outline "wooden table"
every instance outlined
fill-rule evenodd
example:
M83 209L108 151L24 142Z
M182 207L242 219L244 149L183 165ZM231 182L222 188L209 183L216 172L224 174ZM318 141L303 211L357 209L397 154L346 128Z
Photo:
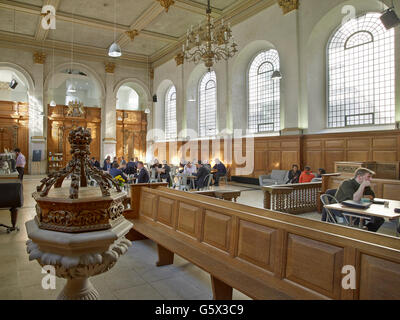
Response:
M393 222L395 226L397 236L400 236L399 232L400 220L400 213L395 213L393 208L400 208L400 201L381 199L376 198L375 200L380 201L389 201L389 207L385 208L383 204L373 204L367 209L361 209L345 206L339 203L327 205L325 205L326 208L332 210L337 210L343 212L354 213L362 215L380 217Z

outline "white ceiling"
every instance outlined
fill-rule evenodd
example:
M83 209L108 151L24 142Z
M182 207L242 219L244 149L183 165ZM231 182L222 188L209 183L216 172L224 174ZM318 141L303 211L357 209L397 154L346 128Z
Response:
M167 13L158 0L114 0L61 0L20 0L16 1L0 0L0 41L7 36L14 35L18 36L7 40L49 49L55 44L57 50L70 51L72 40L78 53L103 55L107 58L107 50L116 37L121 47L126 59L135 60L145 62L149 56L151 62L158 58L160 52L166 52L175 50L180 47L179 43L190 26L205 20L205 12L207 0L176 0ZM242 14L244 10L259 3L272 2L277 0L211 0L211 6L213 10L213 17L217 19L222 16L232 17L236 14ZM53 4L56 8L56 29L45 33L41 27L41 20L40 13L44 4ZM129 30L138 30L139 34L133 41L124 33ZM114 29L115 12L116 14L116 33Z

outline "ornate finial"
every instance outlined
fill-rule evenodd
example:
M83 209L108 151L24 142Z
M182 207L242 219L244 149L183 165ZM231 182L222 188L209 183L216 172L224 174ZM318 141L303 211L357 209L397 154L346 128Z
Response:
M299 7L299 0L278 0L278 3L279 5L282 9L284 14L286 14L294 10L297 10Z
M115 63L111 62L107 62L109 63L105 63L105 69L106 73L114 73L115 69Z
M136 36L140 34L139 33L138 30L134 29L136 30L130 30L125 32L125 33L131 40L132 42Z
M67 176L71 175L71 185L69 199L78 199L79 187L87 187L87 177L93 178L98 184L101 190L103 196L110 196L110 190L111 186L115 186L118 192L122 192L120 186L113 180L112 176L93 166L89 161L90 149L90 144L92 140L90 131L85 128L79 127L76 129L71 131L68 138L71 148L72 160L68 163L66 167L57 172L52 173L42 180L41 181L41 185L37 187L37 192L40 192L40 197L46 197L54 184L56 188L60 188L64 180Z
M46 54L41 52L35 52L33 56L34 59L34 63L39 64L44 64L46 60Z
M162 7L164 7L166 12L168 12L170 6L174 4L176 2L173 0L158 0L160 3Z
M181 53L177 54L175 57L176 65L178 66L184 63L184 55Z

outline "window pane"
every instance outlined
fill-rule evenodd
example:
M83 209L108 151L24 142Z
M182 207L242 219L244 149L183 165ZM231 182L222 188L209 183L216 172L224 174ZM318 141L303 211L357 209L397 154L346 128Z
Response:
M205 74L200 82L199 91L199 137L212 136L216 134L216 120L217 102L216 79L216 75L214 71Z
M395 92L395 82L394 29L386 30L380 20L380 14L374 13L369 13L344 24L333 36L328 46L328 127L341 127L357 125L373 125L390 124L395 122L395 106L394 102Z
M273 72L280 69L280 65L278 52L272 49L261 53L255 57L250 67L249 74L249 102L248 125L249 129L252 133L265 132L274 132L280 130L280 80L271 78Z
M176 90L175 86L171 86L167 92L166 94L165 101L165 138L168 139L173 139L177 137L177 131L176 108Z

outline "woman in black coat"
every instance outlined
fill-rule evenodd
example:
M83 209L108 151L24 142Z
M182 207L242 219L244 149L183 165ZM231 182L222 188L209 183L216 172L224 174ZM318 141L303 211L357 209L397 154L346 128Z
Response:
M287 183L293 183L291 184L298 183L299 183L299 178L301 174L301 172L298 167L299 166L295 164L292 166L292 170L289 171L289 181L288 179Z

